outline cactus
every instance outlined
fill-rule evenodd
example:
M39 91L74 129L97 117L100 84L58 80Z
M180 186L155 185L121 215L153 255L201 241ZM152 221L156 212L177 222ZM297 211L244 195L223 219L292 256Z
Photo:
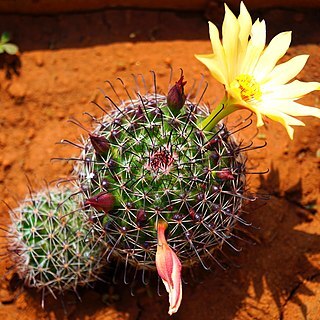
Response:
M82 198L81 194L73 194L70 189L54 189L39 192L24 200L19 207L11 211L11 223L8 234L8 249L11 253L11 258L14 263L14 270L23 281L26 286L36 288L45 292L49 291L54 295L63 293L68 290L75 290L79 286L84 286L96 280L101 272L103 251L101 244L94 239L87 211L77 208Z
M97 217L95 226L98 231L105 230L104 243L109 251L108 256L112 256L141 269L156 269L155 260L157 246L157 225L160 220L167 223L167 241L178 257L183 266L192 266L200 262L206 269L206 260L210 257L214 259L214 251L225 243L229 243L232 231L238 221L244 221L240 218L245 189L245 160L241 148L224 125L220 123L212 130L199 129L198 124L209 115L207 107L191 101L185 97L183 75L180 80L172 87L167 96L155 92L141 96L138 92L136 97L117 105L111 100L115 110L100 119L96 119L97 125L84 141L83 150L74 171L78 186L84 193L87 199L86 204L90 206Z

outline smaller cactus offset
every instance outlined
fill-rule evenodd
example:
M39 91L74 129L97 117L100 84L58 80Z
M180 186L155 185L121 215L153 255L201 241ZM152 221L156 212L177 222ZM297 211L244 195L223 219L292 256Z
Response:
M61 190L56 188L52 190L45 190L35 194L21 202L20 206L10 213L12 222L8 234L9 245L8 249L11 253L11 258L14 263L15 271L27 287L31 287L50 292L54 295L63 293L68 290L75 291L78 286L84 286L96 280L101 272L103 251L101 244L95 240L91 231L91 227L87 212L78 208L83 198L80 194L74 195L72 191L68 189Z

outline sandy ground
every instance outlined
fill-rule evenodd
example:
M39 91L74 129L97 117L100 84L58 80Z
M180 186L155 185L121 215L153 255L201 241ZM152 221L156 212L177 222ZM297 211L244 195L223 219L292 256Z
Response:
M66 121L73 116L90 128L90 121L82 113L87 112L98 116L102 113L90 103L91 99L104 105L100 89L107 90L105 80L115 81L120 76L127 84L133 83L130 74L143 74L151 84L150 70L156 71L158 86L167 92L171 64L177 76L182 67L188 82L186 90L204 74L210 85L203 100L213 106L222 95L221 87L209 75L206 69L192 56L196 53L210 53L206 18L221 22L223 11L209 11L204 14L121 10L110 10L91 13L48 16L0 15L0 31L7 30L11 32L15 43L19 45L21 52L18 58L0 56L0 128L0 198L12 207L27 194L27 176L36 190L47 182L66 176L71 172L71 164L50 161L51 158L75 155L76 149L55 143L63 139L76 140L83 131ZM262 145L267 138L268 147L248 152L249 164L252 172L271 170L265 175L249 174L249 189L253 192L270 195L270 200L262 201L247 209L244 218L253 225L244 230L246 240L236 244L243 250L238 253L226 248L228 269L224 270L215 264L210 272L194 268L192 277L186 271L182 306L173 319L213 319L218 320L281 319L290 320L301 319L320 320L320 232L319 207L319 172L320 120L305 117L306 128L296 128L294 141L290 141L284 129L278 124L270 123L257 132L254 124L239 134L245 140L253 139L255 145ZM11 275L6 275L10 262L4 259L1 263L0 319L100 319L167 319L167 297L162 289L162 296L157 296L157 279L145 288L140 282L131 297L130 287L123 284L120 275L116 285L110 282L113 265L106 272L107 283L99 283L94 289L80 289L81 302L68 293L64 299L67 314L65 316L61 302L47 297L45 309L40 308L41 295L31 290L20 291L14 287ZM299 54L310 54L310 59L298 78L305 81L320 80L319 12L269 10L254 13L255 17L266 18L269 38L280 31L293 30L293 44L284 60ZM319 93L311 93L303 103L319 107ZM1 224L8 224L8 207L0 202ZM4 244L1 252L6 251Z

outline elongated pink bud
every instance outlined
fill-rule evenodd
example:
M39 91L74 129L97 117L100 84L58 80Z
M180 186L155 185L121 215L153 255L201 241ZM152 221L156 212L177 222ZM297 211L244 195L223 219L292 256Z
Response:
M187 82L183 81L184 77L181 73L181 77L169 91L167 97L167 104L170 109L175 113L173 114L177 114L184 105L186 98L185 94L184 93L184 87Z
M182 297L181 263L175 252L171 249L167 243L165 236L165 231L168 225L165 221L159 221L157 225L158 241L156 256L156 265L158 273L162 280L165 286L166 290L169 294L169 309L168 313L171 315L176 312L177 312L181 303Z
M109 143L105 137L101 136L94 135L90 134L89 136L92 145L97 154L101 155L105 153L109 150Z
M98 210L102 210L106 213L107 213L111 210L112 210L115 204L115 198L112 194L104 192L102 192L97 195L90 198L85 201L85 205L90 205L93 207Z

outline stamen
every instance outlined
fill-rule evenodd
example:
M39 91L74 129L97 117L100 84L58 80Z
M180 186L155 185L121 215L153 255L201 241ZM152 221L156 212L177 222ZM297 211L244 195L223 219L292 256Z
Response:
M255 100L260 100L262 95L259 83L255 80L253 76L246 74L242 74L238 76L237 76L234 81L230 84L231 88L232 88L238 92L238 93L244 101L249 102Z

